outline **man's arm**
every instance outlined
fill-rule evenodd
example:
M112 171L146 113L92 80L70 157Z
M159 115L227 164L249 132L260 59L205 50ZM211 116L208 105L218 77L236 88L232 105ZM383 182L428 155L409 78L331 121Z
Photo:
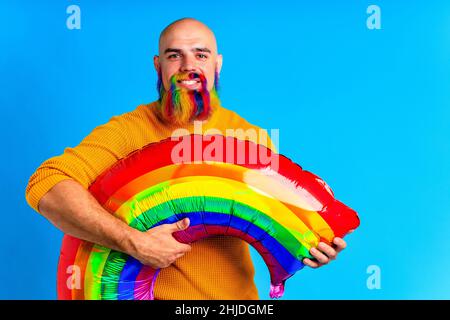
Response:
M133 256L141 262L154 268L162 268L168 266L191 249L190 245L180 243L174 238L171 233L188 228L189 220L185 219L176 223L158 226L146 232L142 232L132 228L102 208L95 198L84 187L74 180L67 179L58 183L43 196L39 202L39 211L57 227L67 234L123 252Z
M138 128L149 126L147 119L138 107L135 111L119 116L112 117L109 122L96 128L77 146L73 148L66 148L63 154L46 160L31 177L26 189L26 198L31 207L39 212L65 233L95 243L123 252L133 256L144 264L157 268L165 267L191 249L189 245L180 243L172 237L172 232L187 228L188 221L158 226L146 232L141 232L132 228L105 210L89 192L88 188L99 175L112 165L140 146L155 138L146 133L145 137ZM129 136L133 137L131 145Z

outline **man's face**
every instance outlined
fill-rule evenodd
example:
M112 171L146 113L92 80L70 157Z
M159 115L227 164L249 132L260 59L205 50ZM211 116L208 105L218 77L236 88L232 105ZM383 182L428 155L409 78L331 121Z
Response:
M215 72L219 73L222 65L222 56L217 54L217 47L215 38L212 32L198 21L187 21L183 21L169 28L161 37L159 45L159 56L155 56L154 61L155 67L158 73L160 73L163 86L166 91L170 89L172 76L179 74L195 72L202 75L206 78L208 92L214 87ZM201 85L200 78L186 80L180 80L175 83L177 87L189 90L201 90Z

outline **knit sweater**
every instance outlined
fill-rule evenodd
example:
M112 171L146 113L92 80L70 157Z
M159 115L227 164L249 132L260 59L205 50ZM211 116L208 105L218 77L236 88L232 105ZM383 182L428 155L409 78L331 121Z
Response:
M117 116L113 116L107 123L97 127L75 147L65 149L63 154L49 159L42 163L30 179L26 189L26 200L32 208L39 212L39 200L54 186L64 179L74 179L87 189L100 174L120 159L150 143L159 141L171 136L176 127L161 122L156 115L155 109L158 102L153 103L140 105L133 111ZM191 243L192 250L177 260L170 266L161 270L156 280L154 292L156 299L258 299L258 293L253 279L254 271L248 244L239 238L224 236L215 236ZM273 148L273 146L266 132L251 124L235 113L223 107L219 106L214 108L211 117L201 125L201 129L191 124L182 127L192 133L210 133L213 128L224 134L243 139L227 129L254 129L259 133L256 141L253 135L244 138Z

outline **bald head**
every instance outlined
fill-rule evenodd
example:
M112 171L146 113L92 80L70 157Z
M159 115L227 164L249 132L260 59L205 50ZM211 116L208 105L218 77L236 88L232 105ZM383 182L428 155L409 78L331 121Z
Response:
M201 39L209 43L213 52L217 55L217 44L215 36L211 29L203 23L193 18L183 18L173 22L163 29L160 35L159 40L159 54L167 42L169 42L174 39L193 38Z

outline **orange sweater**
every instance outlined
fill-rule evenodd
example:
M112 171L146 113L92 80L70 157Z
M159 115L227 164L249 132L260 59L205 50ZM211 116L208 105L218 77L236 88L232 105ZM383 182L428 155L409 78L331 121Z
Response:
M62 155L51 158L44 162L30 178L26 191L26 199L30 206L38 212L39 201L54 185L65 179L73 179L88 188L98 175L120 159L152 142L156 142L171 136L176 127L162 124L155 115L154 111L157 101L146 105L140 105L133 111L111 118L109 122L96 128L76 147L65 149ZM157 278L154 291L156 299L258 299L258 293L253 280L254 272L248 244L237 238L222 236L216 236L192 243L192 250L177 260L170 266L161 270ZM249 135L246 139L273 147L265 131L261 131L233 112L222 107L216 107L209 120L202 123L202 133L212 133L204 130L218 129L224 135L227 129L254 129L260 133L257 142L254 136ZM194 125L190 124L183 128L194 134ZM241 138L240 134L226 133Z

